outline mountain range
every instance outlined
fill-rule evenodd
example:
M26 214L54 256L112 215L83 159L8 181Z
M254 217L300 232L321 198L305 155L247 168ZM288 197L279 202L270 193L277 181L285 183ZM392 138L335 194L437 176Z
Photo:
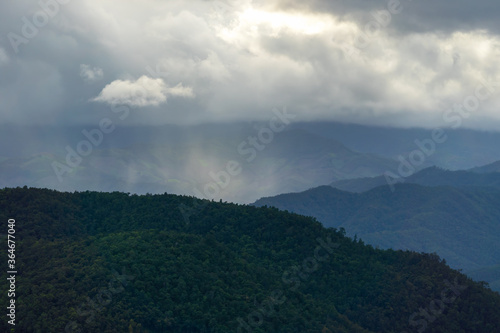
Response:
M121 191L135 193L170 193L192 195L209 199L221 199L247 204L262 197L305 190L337 181L367 177L375 177L390 171L397 175L400 156L407 159L410 153L419 148L414 141L428 139L431 131L423 129L401 129L332 123L292 123L276 132L270 130L270 124L262 122L240 122L236 123L183 126L121 126L113 124L114 130L103 135L102 140L94 135L95 144L90 143L89 135L99 128L94 125L63 127L26 127L2 125L0 129L0 187L30 186L68 191L80 190ZM447 141L436 145L435 150L415 171L434 165L447 169L467 169L488 164L500 159L500 154L495 143L499 141L498 133L464 130L445 130ZM224 174L230 161L238 162L241 172L226 181ZM86 154L75 158L78 148ZM74 163L69 166L67 158Z
M167 126L154 128L119 128L103 137L99 145L92 145L89 154L79 154L77 149L84 150L82 143L91 141L86 136L76 130L70 133L55 128L43 129L34 128L31 132L47 137L45 144L26 145L26 140L15 141L16 132L10 128L3 135L13 135L10 139L5 139L12 144L3 151L5 155L0 157L0 187L30 186L68 191L80 190L121 191L136 193L169 193L193 195L209 199L222 199L240 203L251 202L263 196L303 190L340 179L375 176L389 170L395 170L397 163L393 160L371 154L352 151L341 143L300 129L292 129L274 133L271 137L259 136L260 130L268 128L260 124L207 125L196 127ZM238 174L227 178L228 163L237 163ZM141 139L131 143L129 136Z
M317 187L303 192L286 194L261 199L255 202L255 206L270 206L296 213L315 217L327 227L344 228L350 237L358 237L367 243L381 248L408 249L419 252L436 253L454 268L463 270L475 278L489 282L492 288L500 290L499 262L500 250L500 189L488 187L475 187L459 188L448 186L434 187L405 183L394 185L393 191L388 185L380 186L362 193L345 192L330 186ZM430 171L432 175L437 169L431 169L423 172L420 177Z
M368 177L335 181L330 184L333 187L342 190L352 192L364 192L379 186L387 185L391 188L393 184L400 183L406 183L417 184L425 186L443 186L466 187L470 186L481 187L491 187L500 189L500 172L495 171L499 166L500 162L495 162L488 165L467 170L451 171L436 167L430 167L417 172L407 177L403 177L395 178L389 174L373 177Z
M330 122L312 122L292 124L291 128L299 128L324 137L339 141L351 149L363 153L369 153L396 160L401 156L407 159L412 152L420 149L416 141L423 142L432 138L432 134L435 129L415 128L401 128L386 126L371 126L354 124ZM443 141L435 144L435 152L427 156L421 167L437 166L441 168L452 170L464 170L492 163L500 159L500 151L497 146L500 141L500 133L493 131L482 131L463 128L454 129L442 127Z

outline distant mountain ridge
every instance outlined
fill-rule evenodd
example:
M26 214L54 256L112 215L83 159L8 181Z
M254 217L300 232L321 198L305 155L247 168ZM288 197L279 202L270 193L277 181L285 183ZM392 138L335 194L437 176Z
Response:
M431 137L432 130L421 128L400 128L385 126L370 126L345 123L323 122L295 123L291 126L303 129L324 137L340 141L352 149L359 152L371 153L393 159L397 159L401 155L407 158L411 152L419 148L414 140L425 140ZM435 165L450 170L463 170L490 163L500 160L500 151L497 146L500 141L500 133L491 131L480 131L462 128L458 129L445 128L446 141L436 145L436 152L427 157L421 167L427 167Z
M477 173L485 173L500 172L500 161L498 161L482 166L476 167L469 169L469 171Z
M490 171L500 166L500 162L495 163L484 167L475 168L470 170L451 171L442 169L437 167L430 167L417 172L407 177L396 179L389 177L383 176L359 178L360 179L339 180L331 183L330 185L335 188L346 191L359 193L367 191L379 186L387 185L388 186L394 182L417 184L425 186L449 186L462 187L467 186L490 187L500 189L500 172Z
M351 237L356 235L368 243L383 248L408 249L420 252L435 252L446 260L452 267L472 271L500 264L500 190L491 188L482 188L426 187L414 184L397 184L394 192L387 186L381 186L363 193L349 193L327 186L318 187L299 193L284 194L273 197L263 198L255 202L255 206L270 206L296 213L315 217L327 227L345 228ZM496 283L500 282L489 280L488 282Z

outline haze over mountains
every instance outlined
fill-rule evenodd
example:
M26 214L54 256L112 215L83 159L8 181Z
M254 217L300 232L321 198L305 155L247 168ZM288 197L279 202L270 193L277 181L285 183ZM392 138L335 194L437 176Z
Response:
M354 150L360 152L368 152L397 160L399 155L407 159L412 151L421 149L415 141L425 142L432 138L432 128L427 129L412 127L405 128L373 126L351 124L312 122L314 123L299 124L297 126L327 138L337 140ZM500 142L500 133L493 131L480 131L461 128L455 129L443 127L444 142L435 144L435 150L431 155L426 155L422 167L436 166L451 170L463 170L488 164L500 160L500 152L498 148L498 142Z
M194 195L212 199L222 198L237 202L250 202L261 196L305 189L338 179L377 175L387 170L394 170L396 163L390 159L354 152L338 142L297 129L273 133L269 136L259 137L260 129L269 129L266 123L210 125L195 127L121 128L103 138L102 144L94 148L88 156L82 156L79 164L66 173L68 150L76 151L78 143L88 139L79 132L67 130L58 133L53 129L32 129L32 133L46 137L43 144L23 147L21 142L12 138L23 136L11 130L3 133L6 137L10 134L11 142L0 164L2 186L16 186L20 184L64 190L78 190L87 189L111 191L118 190L140 193L161 193L165 192ZM236 161L242 172L228 180L220 173L225 173L228 161ZM218 194L213 195L214 191L205 191L204 185L220 181ZM53 167L54 162L58 163L61 176L59 180ZM69 160L77 161L73 152ZM141 140L130 141L130 137L137 137ZM256 142L249 141L256 137Z
M468 171L464 170L456 171L445 170L437 167L430 167L417 172L407 177L394 178L389 175L383 175L375 177L369 177L345 180L340 180L330 183L332 187L351 192L364 192L379 186L386 185L391 187L395 184L400 183L406 183L419 184L425 186L445 186L466 187L470 186L483 187L491 187L500 189L500 172L496 171L500 162L495 162L485 166L473 168Z
M269 123L254 122L188 126L132 127L118 127L109 134L94 138L99 144L90 144L90 153L84 156L76 151L89 148L77 145L90 139L81 132L93 133L94 127L27 127L3 126L1 133L0 186L15 186L24 185L69 191L90 189L104 191L116 190L137 193L172 193L192 195L202 198L248 203L264 196L300 191L341 180L378 176L390 170L397 175L398 156L406 157L416 148L414 139L430 135L428 130L400 130L352 125L293 123L279 132L269 131ZM436 152L427 157L421 165L415 166L416 171L438 160L440 166L452 169L465 165L470 167L492 162L499 153L491 138L496 138L497 134L468 130L450 132L448 141L436 147ZM237 162L242 171L227 179L227 163L231 161ZM363 132L368 132L363 144L355 138ZM460 144L472 137L477 138L466 145ZM372 151L372 144L382 148ZM74 165L68 166L68 156ZM348 145L356 146L355 151Z

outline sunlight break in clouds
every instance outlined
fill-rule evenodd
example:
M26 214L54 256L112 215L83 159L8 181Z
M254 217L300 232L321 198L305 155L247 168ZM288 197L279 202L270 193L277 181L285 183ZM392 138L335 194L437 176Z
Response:
M191 88L187 87L183 87L181 83L172 88L167 87L162 78L154 79L146 76L142 76L134 82L127 80L116 80L107 85L101 92L98 97L94 98L93 101L104 102L113 105L124 104L134 107L157 106L167 101L167 95L186 97L193 97L194 95Z

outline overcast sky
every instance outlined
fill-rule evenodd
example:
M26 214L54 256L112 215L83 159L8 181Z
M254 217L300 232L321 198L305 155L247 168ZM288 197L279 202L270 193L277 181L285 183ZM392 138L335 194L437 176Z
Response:
M450 120L453 115L463 117L463 127L500 129L500 83L500 49L500 3L496 0L413 1L323 0L210 1L144 0L58 0L2 0L0 4L0 123L35 124L65 124L94 123L110 114L112 106L129 105L132 115L123 121L129 124L175 124L245 120L266 120L272 117L271 109L284 106L300 120L331 120L367 124L428 127L454 125ZM446 109L456 103L468 103L473 112L446 114ZM485 82L489 82L489 87L477 88Z

